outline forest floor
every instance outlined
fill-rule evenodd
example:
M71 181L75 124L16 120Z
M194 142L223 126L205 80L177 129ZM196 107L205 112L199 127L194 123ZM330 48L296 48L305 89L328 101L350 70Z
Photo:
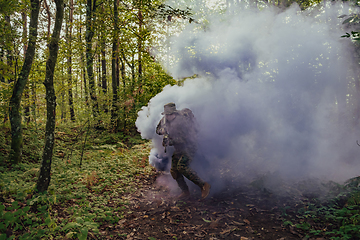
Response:
M116 239L214 239L239 239L243 240L250 239L330 239L319 237L309 237L302 229L287 223L286 219L297 218L296 214L300 208L298 200L287 197L282 197L256 190L251 187L241 186L228 188L218 193L211 195L204 200L200 199L200 190L194 189L190 198L181 200L176 199L176 192L171 190L176 184L169 174L162 172L155 173L143 177L137 191L126 196L127 201L129 202L127 214L114 226L104 225L99 228L103 235L120 236Z
M219 180L223 181L223 190L212 190L208 198L200 200L201 191L190 182L191 198L180 200L176 199L179 189L169 173L157 171L147 163L152 143L135 137L102 131L91 130L86 142L85 128L74 127L62 129L56 132L54 155L51 172L51 182L47 193L38 195L33 191L37 181L43 145L42 132L32 128L24 129L24 161L16 165L10 164L7 159L10 149L10 128L0 128L0 240L11 239L129 239L159 240L168 239L238 239L242 240L253 239L279 240L304 239L314 240L327 239L360 239L360 177L353 179L352 188L333 183L322 183L316 180L307 180L296 183L290 183L281 179L276 179L277 188L283 190L280 193L264 187L268 179L273 179L276 174L255 177L250 183L235 177L230 182L220 175Z

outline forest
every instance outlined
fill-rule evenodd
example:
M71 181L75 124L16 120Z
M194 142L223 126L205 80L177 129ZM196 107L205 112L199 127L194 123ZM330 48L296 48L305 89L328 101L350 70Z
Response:
M283 0L185 0L177 1L141 0L0 0L0 198L0 239L304 239L360 239L360 182L358 158L360 131L360 32L359 1ZM191 108L200 126L199 139L200 158L193 162L194 169L212 184L210 198L199 201L199 190L192 185L190 200L174 199L179 190L167 170L158 168L158 163L172 156L161 145L162 138L154 133L164 105L175 101L178 108Z

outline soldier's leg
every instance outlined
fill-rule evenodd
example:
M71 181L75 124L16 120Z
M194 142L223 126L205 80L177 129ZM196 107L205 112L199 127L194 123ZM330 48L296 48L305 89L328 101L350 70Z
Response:
M182 174L181 174L177 168L179 160L180 158L181 160L181 155L175 154L172 157L172 162L170 172L172 176L176 181L178 185L182 191L183 192L189 192L189 189Z
M194 170L190 168L190 165L192 158L185 154L183 154L177 162L177 170L188 179L201 188L203 188L203 187L205 183L197 174Z

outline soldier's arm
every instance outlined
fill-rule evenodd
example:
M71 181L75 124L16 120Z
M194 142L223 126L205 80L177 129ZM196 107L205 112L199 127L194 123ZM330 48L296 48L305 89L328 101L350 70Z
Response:
M166 132L165 124L163 124L164 120L164 116L159 122L156 128L156 133L159 135L164 135Z

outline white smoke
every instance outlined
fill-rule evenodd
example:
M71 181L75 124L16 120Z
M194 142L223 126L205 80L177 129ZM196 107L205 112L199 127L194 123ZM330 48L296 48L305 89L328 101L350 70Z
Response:
M214 17L204 31L194 30L199 25L191 24L179 35L173 38L171 48L175 62L169 70L175 78L186 77L198 74L199 78L186 80L183 86L167 86L144 107L138 114L136 125L143 138L153 140L154 148L153 153L164 155L160 136L156 135L155 128L162 115L163 105L169 102L175 102L178 109L191 108L200 126L199 157L194 160L194 167L204 179L216 183L220 175L231 178L238 176L254 178L259 174L270 172L286 177L298 178L303 177L325 177L329 180L341 181L359 175L360 163L358 159L360 150L355 141L360 138L359 127L352 124L353 106L349 97L355 74L351 68L352 57L348 39L339 38L345 32L339 28L342 20L336 17L346 13L342 4L333 4L324 11L311 11L301 12L298 6L294 5L284 11L269 8L261 11L244 10L239 14L229 16L220 20Z

